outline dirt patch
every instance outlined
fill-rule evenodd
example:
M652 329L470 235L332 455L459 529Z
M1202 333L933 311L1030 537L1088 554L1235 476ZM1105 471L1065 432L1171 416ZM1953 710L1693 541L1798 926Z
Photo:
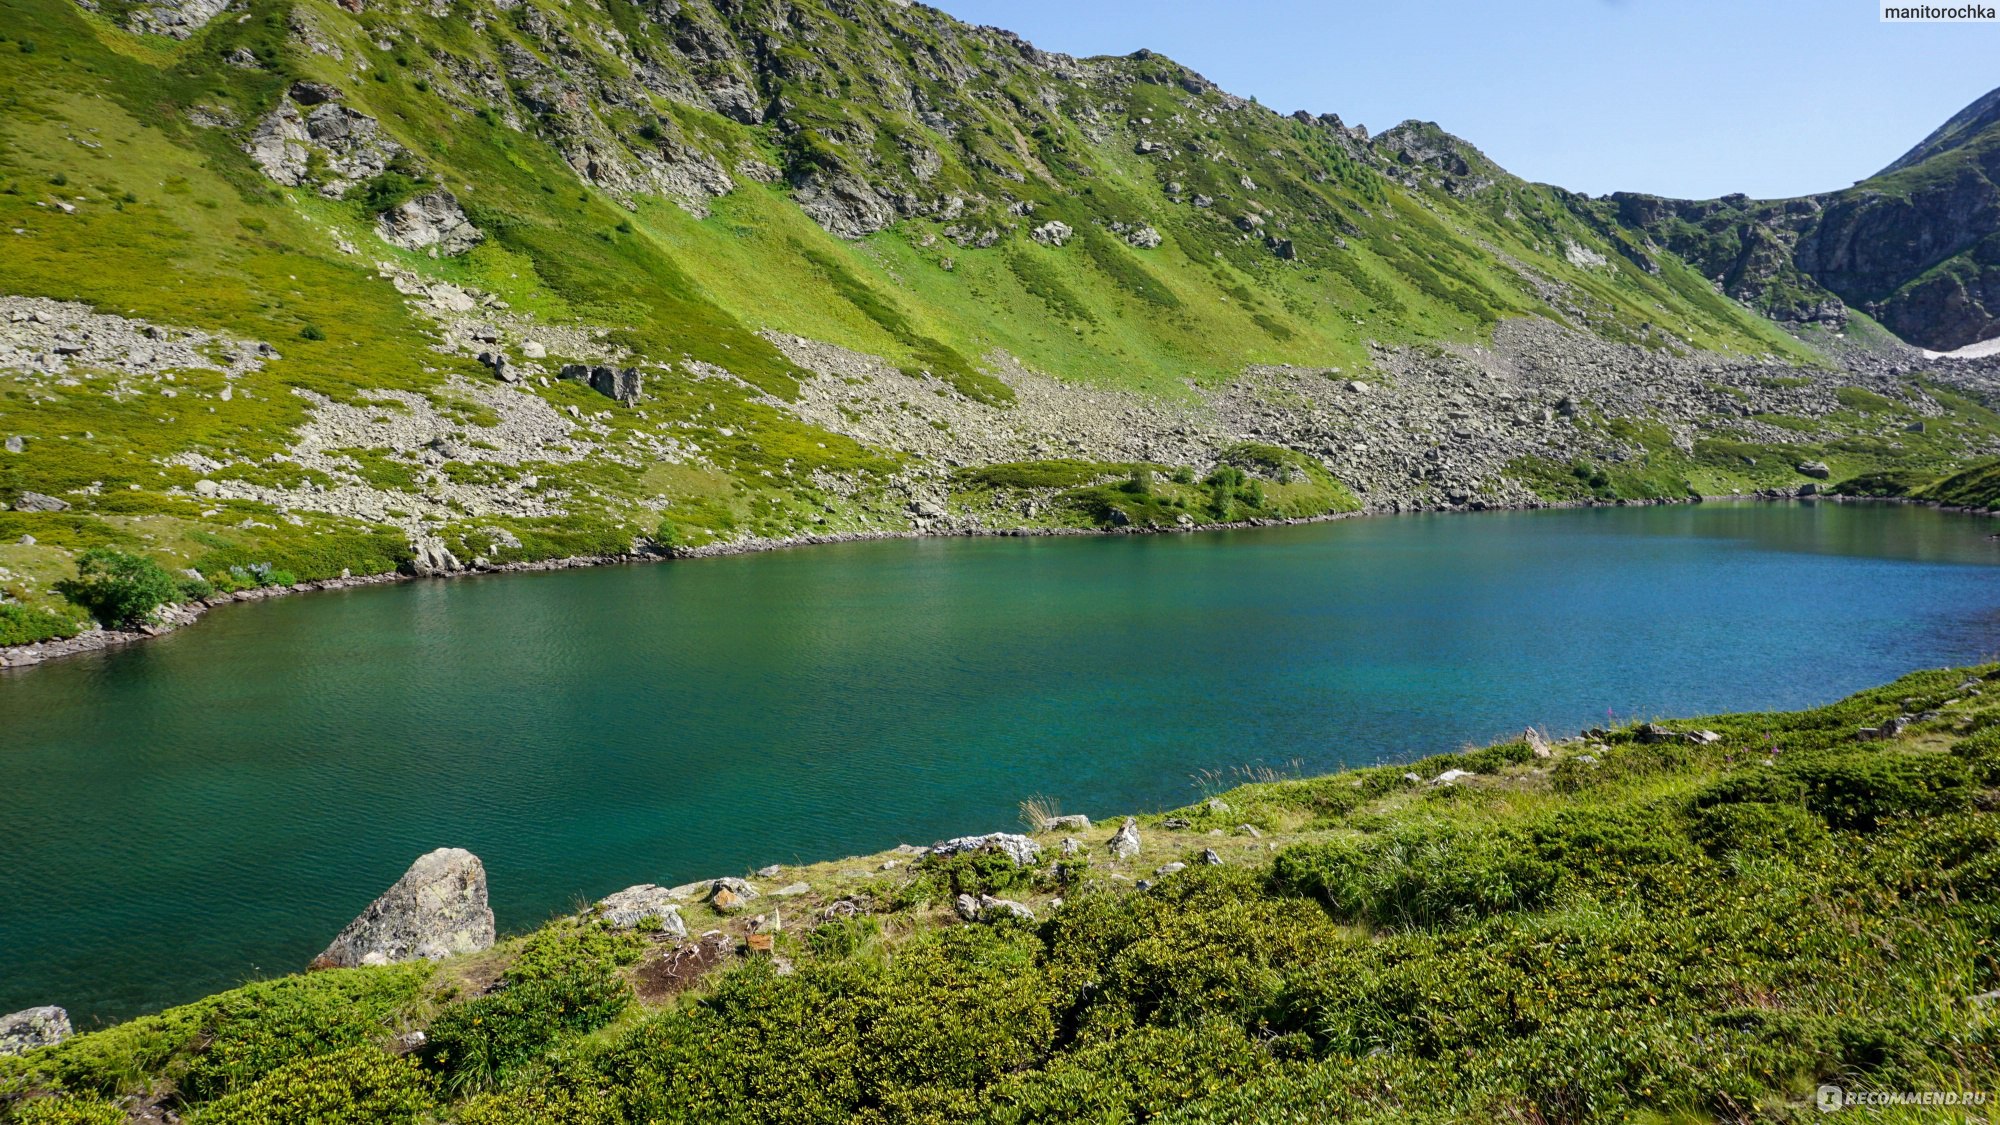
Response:
M693 941L660 948L647 954L633 971L634 988L643 1003L659 1004L691 988L713 969L734 958L735 938L720 931L713 931Z

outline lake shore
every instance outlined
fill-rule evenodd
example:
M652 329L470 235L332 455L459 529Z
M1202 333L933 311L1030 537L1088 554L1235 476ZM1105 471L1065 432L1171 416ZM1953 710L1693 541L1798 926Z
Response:
M122 647L169 634L197 622L209 609L291 595L433 579L450 579L732 556L835 544L892 540L1185 534L1326 523L1356 518L1404 515L1670 506L1726 502L1814 502L1908 504L1964 515L2000 515L1993 509L1958 507L1900 497L1853 497L1823 494L1805 497L1774 492L1629 500L1552 501L1527 505L1437 506L1400 509L1375 508L1313 516L1160 527L1076 528L955 528L841 532L770 539L757 538L686 548L669 548L616 555L586 556L501 564L426 574L396 571L322 579L285 586L256 587L164 609L160 622L137 629L89 629L74 637L0 648L0 672Z

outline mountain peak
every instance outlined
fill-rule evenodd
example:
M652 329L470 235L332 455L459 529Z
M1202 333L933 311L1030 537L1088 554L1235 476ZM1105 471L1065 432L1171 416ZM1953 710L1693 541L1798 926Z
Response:
M2000 88L1996 88L1970 103L1917 145L1876 175L1887 175L1920 164L1934 156L1956 149L1971 142L1987 130L2000 122Z

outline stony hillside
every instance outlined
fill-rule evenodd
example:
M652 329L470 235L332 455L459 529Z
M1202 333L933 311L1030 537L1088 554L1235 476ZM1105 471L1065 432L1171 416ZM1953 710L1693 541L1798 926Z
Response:
M457 848L427 854L321 954L319 971L279 977L72 1038L53 1006L0 1017L0 1075L0 1120L14 1125L317 1122L617 1125L624 1122L1057 1123L1808 1121L1845 1104L1866 1120L1982 1120L1985 1109L1869 1101L1897 1095L1990 1096L1996 1081L1996 808L2000 794L2000 668L1924 672L1811 712L1725 716L1544 737L1319 778L1265 778L1158 813L1097 823L1042 801L1023 805L1024 827L820 864L766 868L677 887L636 884L528 935L495 940L480 861Z
M1869 472L1938 478L2000 447L1988 371L1924 362L1859 316L1843 330L1787 328L1740 302L1610 205L1519 180L1437 126L1409 122L1374 135L1331 116L1277 115L1156 54L1077 60L895 0L457 0L0 0L0 525L0 646L83 627L52 589L85 550L108 547L156 559L202 594L396 570L429 572L817 536L1006 528L1181 527L1372 508L1463 507L1813 488ZM1900 176L1979 149L1964 143Z
M2000 151L2000 89L1981 97L1877 175L1845 190L1788 200L1755 201L1739 195L1708 201L1673 200L1619 192L1598 208L1616 223L1688 260L1730 294L1787 322L1844 326L1851 310L1862 310L1911 344L1946 352L2000 336Z

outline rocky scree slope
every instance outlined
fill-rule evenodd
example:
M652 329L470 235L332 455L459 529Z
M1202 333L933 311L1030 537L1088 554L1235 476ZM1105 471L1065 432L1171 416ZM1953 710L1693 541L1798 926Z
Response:
M418 573L843 535L993 529L1166 528L1377 509L1631 499L1806 488L1864 473L1944 474L1998 446L1985 367L1923 361L1858 317L1848 331L1784 330L1580 196L1519 180L1437 126L1410 122L1374 135L1331 116L1274 114L1155 54L1075 60L921 6L879 0L590 2L4 0L0 93L0 587L7 640L78 627L48 592L82 550L115 546L199 575L219 591L412 569Z

